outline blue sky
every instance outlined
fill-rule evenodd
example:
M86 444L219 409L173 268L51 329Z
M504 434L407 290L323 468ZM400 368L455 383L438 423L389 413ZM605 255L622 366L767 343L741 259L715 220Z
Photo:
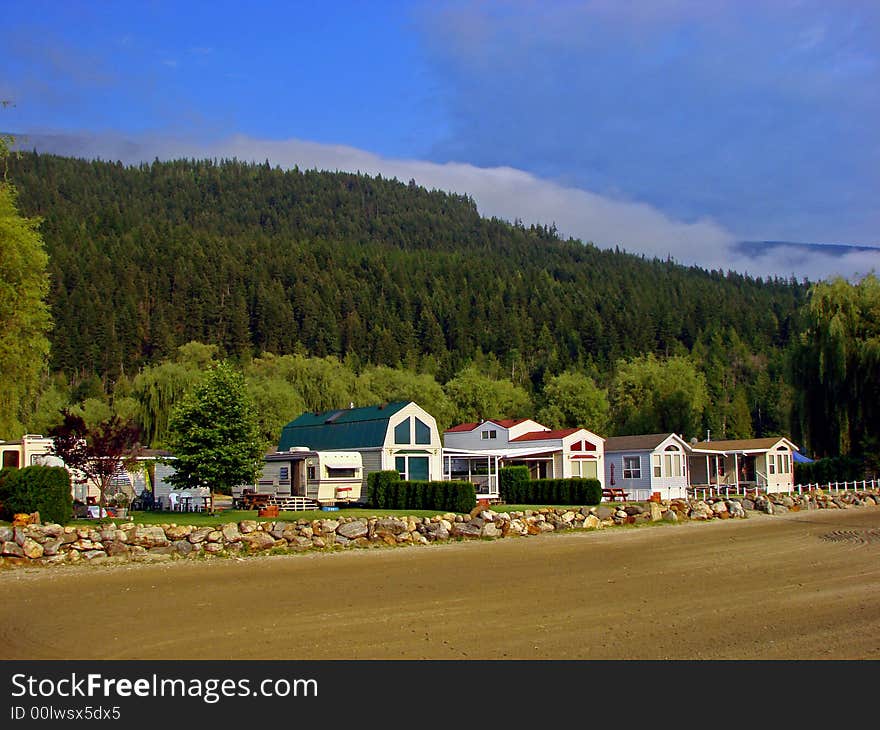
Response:
M731 268L755 274L820 278L836 272L849 276L880 268L880 251L805 255L780 246L747 258L735 245L742 239L880 245L880 4L873 0L726 2L707 0L505 2L89 2L32 0L7 6L0 97L15 104L0 112L0 127L30 138L41 149L129 162L179 156L232 156L327 169L357 169L471 194L484 214L556 225L564 235L711 268Z

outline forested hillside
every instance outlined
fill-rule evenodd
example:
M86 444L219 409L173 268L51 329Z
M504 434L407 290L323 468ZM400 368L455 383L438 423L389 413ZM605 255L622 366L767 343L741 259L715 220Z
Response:
M42 231L50 257L51 302L57 325L52 340L53 366L71 374L96 372L111 378L169 354L190 340L218 343L227 354L304 352L320 356L355 354L360 361L392 365L434 356L448 377L479 349L509 363L521 357L529 373L595 361L602 370L619 358L652 351L661 354L690 349L706 330L734 328L751 351L766 351L786 345L793 315L804 291L786 281L763 282L735 274L712 273L559 240L553 231L480 218L472 199L363 175L279 169L236 162L179 161L132 167L26 153L10 162L10 176L19 189L22 213L43 218Z
M281 169L229 160L156 162L138 167L26 153L8 160L22 215L41 217L51 280L49 300L56 325L51 335L51 370L62 374L75 399L77 384L99 380L104 393L112 394L116 381L175 358L180 346L194 341L218 346L218 353L244 364L264 353L338 359L355 374L378 364L430 375L444 387L471 364L484 376L508 379L531 398L528 408L550 407L544 392L551 379L568 372L589 376L614 401L613 380L625 361L652 354L660 364L673 356L686 356L706 381L707 394L692 431L715 427L730 436L785 431L791 398L782 359L807 288L794 281L756 279L729 272L710 272L559 239L555 230L482 218L470 198L367 175ZM637 418L626 423L611 413L607 427L630 430L653 424ZM557 421L575 418L556 403Z

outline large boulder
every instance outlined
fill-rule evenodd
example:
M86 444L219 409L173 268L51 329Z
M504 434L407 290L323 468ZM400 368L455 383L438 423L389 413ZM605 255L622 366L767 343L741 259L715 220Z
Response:
M447 528L448 523L444 521L438 522L430 522L425 525L425 536L429 541L446 540L450 537L450 532Z
M11 557L17 557L24 558L25 554L21 546L16 541L4 541L0 547L0 555Z
M408 526L407 522L393 518L382 518L375 521L373 528L373 534L380 537L390 536L395 537L400 534L408 531Z
M269 549L275 546L276 540L268 533L261 531L256 531L242 536L242 542L247 545L248 549L254 552Z
M35 540L31 538L26 538L21 548L25 556L30 559L37 559L43 556L44 552L43 546Z
M61 537L51 537L44 542L43 545L44 556L50 557L58 555L60 547L63 543Z
M207 540L208 536L214 531L214 527L202 527L194 530L188 535L188 541L193 544L201 543Z
M480 537L482 530L482 524L476 524L472 521L470 522L457 522L453 525L451 533L453 537L468 538L475 538Z
M342 523L336 530L337 534L349 540L353 540L362 537L367 537L369 530L367 523L363 520L352 520L354 521Z
M165 532L161 526L148 526L140 525L132 532L131 543L149 548L160 547L168 545L170 541L167 538Z
M193 531L193 527L188 525L172 525L164 529L166 537L171 541L177 541L186 538Z

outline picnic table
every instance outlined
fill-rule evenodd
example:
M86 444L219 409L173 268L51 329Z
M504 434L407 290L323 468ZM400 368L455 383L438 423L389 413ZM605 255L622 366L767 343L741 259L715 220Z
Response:
M602 491L603 498L609 501L615 501L619 498L621 501L626 502L629 495L629 493L618 487L612 487L608 488L604 488Z
M266 494L252 493L245 492L238 498L236 507L239 509L250 510L263 508L269 505L273 495Z

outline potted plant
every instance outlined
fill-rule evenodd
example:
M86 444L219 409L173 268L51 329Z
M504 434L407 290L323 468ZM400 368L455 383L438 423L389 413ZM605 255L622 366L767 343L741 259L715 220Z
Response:
M122 492L119 492L112 496L112 502L116 508L116 516L122 518L127 517L127 512L129 505L129 499L127 495Z

